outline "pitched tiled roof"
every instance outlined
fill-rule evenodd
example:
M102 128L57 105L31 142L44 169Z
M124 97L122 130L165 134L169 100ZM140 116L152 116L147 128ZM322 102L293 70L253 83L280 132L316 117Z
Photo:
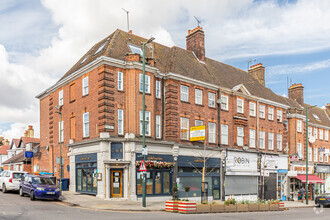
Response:
M1 146L0 147L0 155L8 155L8 150L10 149L10 145L3 145Z
M11 140L13 141L16 147L18 147L20 140L21 139L15 139Z
M324 109L317 107L312 107L314 108L309 108L308 113L309 122L315 124L317 124L325 126L330 127L330 116L327 112L326 109ZM304 107L303 114L306 115L306 107L311 107L311 105L305 104L302 106Z
M5 164L16 163L28 161L32 160L29 158L25 158L25 151L23 151L18 154L14 156L2 163L3 165Z
M24 145L26 145L28 143L40 143L40 138L36 138L26 137L21 137L22 142L23 140Z
M213 84L230 89L237 85L242 84L246 87L251 94L262 98L267 99L287 105L287 101L262 85L245 71L239 69L229 65L207 58L205 64L200 63L192 52L175 46L170 48L160 44L153 42L153 54L150 48L146 48L146 56L149 57L153 56L156 61L156 67L160 69L161 72L166 73L172 72L178 74L205 82ZM120 60L125 60L125 55L131 52L128 45L130 44L135 45L140 47L147 39L122 31L118 29L116 31L96 44L60 79L63 79L101 56L105 56ZM99 53L95 54L99 47L105 43L105 46ZM87 56L87 58L82 64L82 62Z

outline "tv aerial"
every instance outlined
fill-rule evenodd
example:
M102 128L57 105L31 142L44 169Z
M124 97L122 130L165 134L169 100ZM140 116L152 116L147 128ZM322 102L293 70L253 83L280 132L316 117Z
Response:
M202 23L195 15L194 17L196 20L198 24L199 27L201 23Z

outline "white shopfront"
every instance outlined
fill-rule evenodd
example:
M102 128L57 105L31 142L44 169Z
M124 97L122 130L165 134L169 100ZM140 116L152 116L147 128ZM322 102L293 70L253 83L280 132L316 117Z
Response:
M227 199L230 196L238 200L256 200L258 196L258 177L260 173L258 171L258 155L255 153L249 153L234 151L227 151L226 161L225 178L225 195Z

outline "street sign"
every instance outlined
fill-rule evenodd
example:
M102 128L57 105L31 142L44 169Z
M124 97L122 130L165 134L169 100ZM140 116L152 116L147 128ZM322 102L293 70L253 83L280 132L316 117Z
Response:
M144 147L142 149L142 155L148 155L148 148Z
M143 159L142 159L139 169L140 172L145 171L147 171L146 165Z
M190 130L190 141L196 141L205 140L205 125L201 125L203 126L199 126L191 127Z
M28 158L32 158L33 156L33 152L31 151L25 151L25 157Z

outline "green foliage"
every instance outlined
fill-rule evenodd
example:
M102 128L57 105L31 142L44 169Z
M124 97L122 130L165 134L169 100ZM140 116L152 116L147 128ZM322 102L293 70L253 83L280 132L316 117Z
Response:
M227 205L232 204L237 204L237 201L233 198L230 197L223 203Z
M208 202L207 201L203 201L203 202L200 203L202 204L208 204Z
M215 200L214 202L213 200L211 204L216 204Z
M243 200L242 199L241 204L250 204L250 201L248 200Z

